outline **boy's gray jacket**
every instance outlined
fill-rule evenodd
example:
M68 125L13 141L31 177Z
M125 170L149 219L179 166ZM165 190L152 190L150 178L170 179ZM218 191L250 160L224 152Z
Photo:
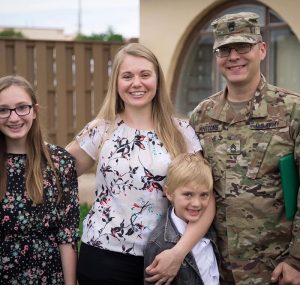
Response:
M172 207L169 207L168 211L162 218L157 226L153 231L150 236L144 251L144 266L145 268L152 263L156 255L163 251L167 249L173 248L176 243L177 243L181 236L173 222L171 218ZM204 285L202 280L194 257L191 251L185 258L181 266L177 275L171 284L174 285ZM211 228L205 236L205 238L210 239L219 266L220 256L215 242L216 238L215 233ZM153 283L144 282L144 285L153 284Z

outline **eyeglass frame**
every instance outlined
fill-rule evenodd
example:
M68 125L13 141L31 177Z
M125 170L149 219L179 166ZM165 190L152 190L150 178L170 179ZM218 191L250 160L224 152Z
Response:
M0 119L6 119L10 117L13 111L20 117L26 116L30 114L31 110L32 109L34 105L24 104L26 105L21 105L14 108L0 108L0 109L4 109L9 111L9 115L5 117L1 117L1 112L0 115ZM17 109L21 107L25 107L29 108L29 110L27 114L22 114L20 115L17 110Z
M259 42L253 43L237 43L230 45L222 46L213 50L217 57L222 58L228 57L233 49L239 54L246 54L250 52L253 47L254 46L262 42L260 40ZM237 45L244 45L249 46L249 50L245 52L242 52L242 53L237 50ZM228 55L222 56L220 56L219 51L221 47L229 49ZM234 46L235 44L235 48Z

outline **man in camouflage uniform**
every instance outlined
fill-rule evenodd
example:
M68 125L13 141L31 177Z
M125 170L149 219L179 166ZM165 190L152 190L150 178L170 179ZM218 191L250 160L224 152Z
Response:
M222 257L221 273L223 277L221 284L284 284L300 284L300 193L297 200L298 209L292 221L286 220L279 168L279 158L292 152L298 165L300 160L300 95L268 84L260 71L260 64L266 55L266 44L262 41L257 13L238 13L223 16L212 23L215 38L214 49L218 67L227 81L226 89L201 102L193 112L190 121L202 143L204 157L210 161L213 170L217 207L215 222L218 238L218 242Z

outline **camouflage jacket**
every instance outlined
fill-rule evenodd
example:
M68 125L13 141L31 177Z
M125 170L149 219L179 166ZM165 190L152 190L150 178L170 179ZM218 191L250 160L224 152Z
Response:
M226 99L226 92L220 92L201 102L192 113L190 123L194 128L202 144L204 157L212 164L217 205L217 211L215 219L215 225L218 237L218 243L222 257L222 272L225 280L233 282L233 278L236 284L269 284L273 269L282 260L300 270L300 194L298 194L298 210L293 221L287 221L285 217L283 195L278 164L279 158L289 153L294 153L298 166L300 159L300 96L286 90L267 84L263 76L254 97L239 113L234 113Z

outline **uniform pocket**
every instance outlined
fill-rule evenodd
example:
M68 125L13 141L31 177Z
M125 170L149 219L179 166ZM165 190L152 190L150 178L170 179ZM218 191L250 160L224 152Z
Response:
M254 179L259 178L258 175L261 166L267 151L269 143L270 143L272 137L272 133L268 132L259 131L253 134L253 135L248 142L249 146L248 148L250 153L252 152L252 154L248 165L248 169L246 175L249 178Z
M268 174L278 172L278 168L279 158L284 155L288 153L293 152L294 147L294 143L291 137L288 126L286 121L275 120L271 122L263 122L254 124L250 124L250 129L254 132L252 136L247 143L247 147L246 148L249 154L250 160L248 166L248 170L246 176L253 179L261 178Z
M226 144L221 144L215 143L219 140L218 137L220 137L216 134L213 136L205 136L201 142L202 145L203 143L204 149L204 155L210 164L211 165L214 179L215 182L221 179L224 174L221 170L226 168L222 167L223 163L224 165L224 156L226 156ZM216 155L216 152L218 152L218 155Z

